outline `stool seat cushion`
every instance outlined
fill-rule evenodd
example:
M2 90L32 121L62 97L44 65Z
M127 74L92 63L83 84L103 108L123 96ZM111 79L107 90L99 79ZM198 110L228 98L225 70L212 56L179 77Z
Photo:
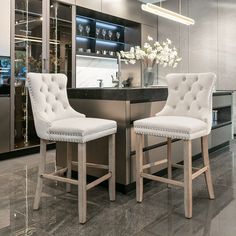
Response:
M103 119L93 118L67 118L65 119L56 120L52 122L49 128L49 140L55 141L76 142L83 143L99 138L112 134L116 133L117 127L116 121Z
M180 116L155 116L157 117L152 117L135 121L134 124L134 128L136 133L156 136L160 136L170 138L175 138L189 140L197 138L203 136L207 135L208 131L207 127L207 123L199 119L194 118L190 117Z

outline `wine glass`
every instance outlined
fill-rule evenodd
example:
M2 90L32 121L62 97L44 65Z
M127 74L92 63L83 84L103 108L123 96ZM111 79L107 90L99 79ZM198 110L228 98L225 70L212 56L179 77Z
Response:
M96 28L96 31L97 39L100 33L100 28Z
M111 30L109 30L108 33L109 39L111 40L113 34Z
M118 42L120 38L120 32L116 32L116 37Z
M89 36L90 30L90 26L88 25L86 25L85 30L87 34L87 36Z
M108 32L104 29L102 29L103 40L104 39L106 38L106 34Z
M78 26L80 35L82 35L83 29L83 28L82 24L78 24L80 25Z
M26 103L22 103L22 110L25 116L27 109Z

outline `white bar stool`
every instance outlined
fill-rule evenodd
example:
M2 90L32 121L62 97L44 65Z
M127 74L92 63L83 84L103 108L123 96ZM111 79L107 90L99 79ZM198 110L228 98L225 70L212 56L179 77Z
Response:
M67 183L67 192L70 192L70 185L73 184L78 185L78 201L79 223L86 223L87 195L87 191L97 185L106 180L109 180L109 196L111 201L115 201L115 134L117 130L117 125L115 121L103 119L90 118L86 118L85 115L77 112L71 107L68 100L66 87L67 81L67 77L62 74L49 74L29 73L27 80L32 107L35 125L37 134L41 140L40 143L40 153L41 159L38 174L38 179L33 207L36 211L39 207L43 184L43 179L49 179ZM46 144L48 141L59 142L67 142L67 167L50 174L45 174L46 148ZM86 142L103 137L105 136L109 136L109 165L102 165L91 163L86 163ZM86 166L105 169L109 172L91 183L87 184L86 177ZM71 143L78 143L78 162L72 162L71 157ZM71 164L78 165L78 180L71 179ZM67 171L67 178L61 176Z
M214 199L214 194L211 176L208 151L208 134L210 133L212 124L212 93L216 78L215 74L211 73L200 73L198 74L171 74L167 75L168 89L168 96L166 104L162 111L155 115L157 116L139 120L134 122L134 128L136 135L136 196L138 202L142 202L143 196L143 178L154 180L182 187L184 187L185 218L192 218L192 180L204 172L210 199ZM167 158L151 163L143 165L143 139L144 135L167 137ZM172 179L171 139L182 139L184 143L184 166L175 164L174 167L184 168L184 182L173 180ZM192 169L192 145L191 140L201 137L202 154L204 162L204 167L199 169L195 168ZM161 177L149 174L144 172L146 169L163 163L167 163L168 169L168 178Z

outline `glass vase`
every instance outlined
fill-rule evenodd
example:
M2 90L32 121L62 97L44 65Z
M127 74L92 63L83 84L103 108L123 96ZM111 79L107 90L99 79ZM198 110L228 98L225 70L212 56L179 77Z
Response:
M142 81L141 86L143 87L147 87L153 85L155 80L157 79L157 70L156 66L152 67L145 67L143 70Z

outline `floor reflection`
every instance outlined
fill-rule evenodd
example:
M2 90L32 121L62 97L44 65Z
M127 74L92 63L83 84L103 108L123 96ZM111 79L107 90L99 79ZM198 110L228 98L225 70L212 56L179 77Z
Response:
M65 193L65 185L59 182L57 186L55 182L47 181L43 191L41 207L39 211L32 211L33 201L36 185L37 164L39 160L38 154L18 159L1 162L0 169L0 205L0 235L41 235L45 236L50 235L84 235L88 236L93 235L111 235L164 236L221 236L223 235L228 236L235 235L236 229L236 202L235 198L236 194L236 170L235 163L236 143L233 142L230 149L226 149L211 156L211 162L216 198L215 200L209 200L203 176L195 180L193 194L194 198L193 203L193 217L190 221L184 218L183 190L178 188L166 188L166 185L157 183L156 182L147 184L144 189L144 200L142 204L137 204L135 200L135 192L132 192L127 195L117 193L117 201L112 203L108 199L108 194L106 188L100 187L91 190L88 194L88 222L84 225L78 224L77 207L77 189L74 185L70 194ZM47 166L47 170L55 170L54 152L49 152L49 162ZM181 170L174 173L177 179L183 178ZM200 166L202 161L198 160L193 165Z

